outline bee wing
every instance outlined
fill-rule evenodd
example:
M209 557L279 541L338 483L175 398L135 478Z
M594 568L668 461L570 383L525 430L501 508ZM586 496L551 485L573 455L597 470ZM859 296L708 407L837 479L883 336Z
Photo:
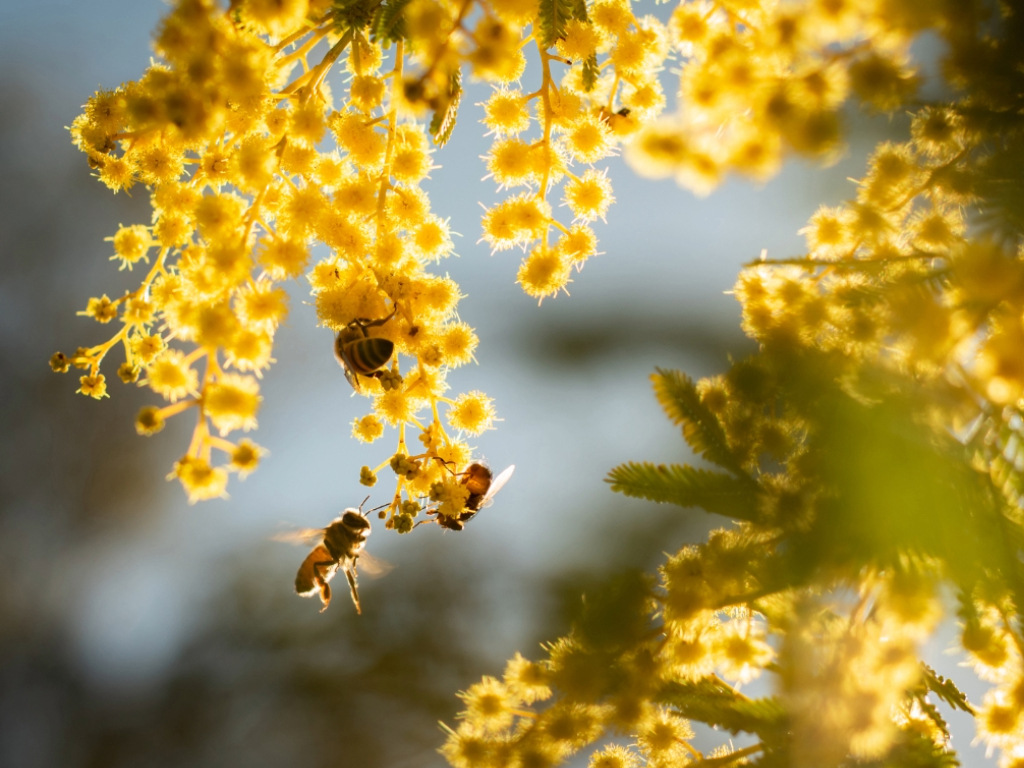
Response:
M358 565L361 572L371 577L376 578L383 577L392 570L394 566L391 563L369 554L362 550L358 555Z
M313 543L324 536L325 528L305 528L295 530L282 532L271 536L271 540L287 543L304 545Z
M505 469L496 477L492 481L490 486L481 503L481 508L490 504L493 498L501 489L505 485L512 475L516 465L511 465Z

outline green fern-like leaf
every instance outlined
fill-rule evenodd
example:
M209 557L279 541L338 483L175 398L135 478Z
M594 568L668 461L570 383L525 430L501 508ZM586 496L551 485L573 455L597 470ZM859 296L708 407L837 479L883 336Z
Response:
M724 432L714 414L702 404L694 381L681 372L658 368L652 378L656 397L670 419L682 427L684 438L694 451L709 461L740 475L745 475L728 445Z
M540 41L544 48L551 48L556 41L565 36L565 23L572 18L576 18L577 10L577 3L572 0L540 0L537 19L537 29Z
M584 92L589 92L593 90L600 72L596 53L586 58L583 62L582 77L582 84Z
M896 765L900 768L956 768L961 765L957 755L954 751L936 743L923 734L910 731L903 731L895 745L883 759L872 761L860 761L855 764L861 768L892 768Z
M379 41L386 46L394 42L404 39L406 35L404 19L404 9L411 0L391 0L378 6L374 14L372 26L372 39Z
M923 673L922 683L926 690L936 694L941 700L954 709L959 709L973 715L975 712L966 695L958 688L954 682L937 674L933 668L922 662L921 665Z
M758 734L766 743L777 742L783 738L787 727L788 716L781 702L773 697L752 700L741 697L728 687L709 679L698 682L673 684L663 689L658 699L675 708L684 716L711 726L727 730L735 735L741 732Z
M429 127L430 134L438 147L444 146L451 136L455 126L458 109L460 105L463 91L461 69L455 69L450 76L446 104L434 112Z
M633 497L676 504L685 507L700 507L709 512L739 519L751 521L757 516L756 510L755 485L750 481L728 474L699 469L686 465L671 465L631 462L612 469L606 479L615 491Z
M923 713L942 734L945 740L949 741L951 737L948 725L936 706L923 697L915 697L920 708Z

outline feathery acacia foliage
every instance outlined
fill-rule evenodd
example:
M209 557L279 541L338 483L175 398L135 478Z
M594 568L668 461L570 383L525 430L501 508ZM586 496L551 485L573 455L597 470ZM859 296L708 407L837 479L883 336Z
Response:
M1024 224L1024 5L1018 0L680 0L659 19L624 0L231 0L175 0L155 39L158 58L137 82L93 95L71 133L101 181L114 191L148 187L154 222L123 227L110 239L120 268L149 264L138 289L119 298L93 297L82 314L119 328L106 343L51 358L54 370L83 369L79 392L98 399L108 394L101 365L112 348L124 348L119 378L147 386L166 403L142 410L136 428L149 435L186 409L198 414L194 437L174 471L193 501L224 494L229 473L254 470L262 449L227 435L256 427L260 377L271 365L274 332L288 309L280 282L304 275L314 294L320 323L338 333L338 353L354 385L372 398L371 412L353 422L354 437L371 444L391 425L397 432L397 448L360 478L370 486L388 465L397 477L387 527L408 532L425 505L442 520L458 521L472 503L464 472L474 459L464 437L492 426L494 406L480 391L448 397L445 370L472 360L477 336L457 317L458 285L432 271L453 249L446 220L434 213L420 184L432 170L429 142L453 138L464 74L494 85L482 118L494 140L485 162L505 198L483 213L482 236L494 251L524 250L518 281L537 300L558 295L598 246L592 223L606 217L615 198L600 162L621 148L635 171L651 177L672 177L698 195L710 192L730 173L766 180L793 154L828 163L843 149L843 110L849 102L880 112L911 111L909 136L877 146L850 202L817 210L805 229L807 253L748 264L735 285L746 331L759 352L702 382L669 370L654 375L655 395L694 453L721 470L632 462L609 474L615 491L726 516L731 525L667 557L656 584L641 578L598 595L570 634L547 645L541 662L514 657L501 680L489 676L460 695L467 708L441 751L454 767L552 766L592 747L591 766L947 766L957 762L938 703L974 713L981 739L1007 767L1024 765ZM976 704L920 662L919 651L946 611L942 595L955 594L962 651L991 690ZM924 102L911 45L924 32L941 38L946 98ZM715 725L753 741L703 754L694 746L690 720ZM761 676L772 682L773 694L750 699L736 687ZM311 264L314 242L327 244L330 256Z

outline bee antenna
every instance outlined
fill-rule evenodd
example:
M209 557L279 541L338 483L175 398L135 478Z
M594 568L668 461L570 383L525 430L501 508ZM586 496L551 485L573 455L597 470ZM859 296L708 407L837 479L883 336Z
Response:
M359 505L358 509L361 515L362 513L363 515L362 509L363 505L367 502L370 497L370 495L366 496Z
M453 475L456 474L450 465L452 465L455 463L453 461L445 460L438 456L431 457L443 464Z

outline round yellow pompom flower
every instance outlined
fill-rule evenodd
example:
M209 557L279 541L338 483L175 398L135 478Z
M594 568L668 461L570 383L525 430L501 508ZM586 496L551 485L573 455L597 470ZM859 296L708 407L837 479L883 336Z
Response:
M477 390L461 395L455 400L448 414L448 420L453 428L475 435L493 427L495 412L492 399Z
M570 282L570 262L556 251L547 247L541 246L534 249L521 265L517 275L517 281L528 295L536 297L540 300L548 296L554 296Z
M227 373L221 375L218 381L208 387L203 398L203 405L206 414L222 435L237 429L250 430L256 426L256 413L262 399L259 395L258 381L253 377L240 374Z

